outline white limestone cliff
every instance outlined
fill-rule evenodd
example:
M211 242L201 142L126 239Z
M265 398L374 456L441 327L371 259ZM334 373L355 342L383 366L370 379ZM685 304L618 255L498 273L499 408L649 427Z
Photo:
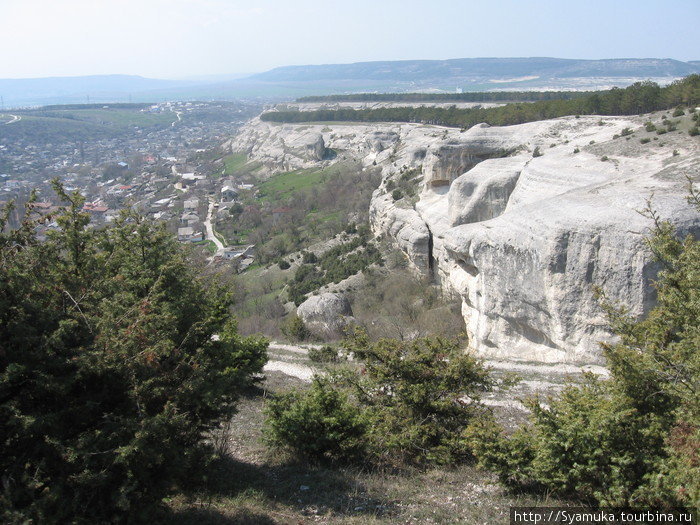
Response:
M589 363L601 361L599 342L612 337L593 291L597 286L604 290L610 299L626 305L633 314L641 316L654 304L653 279L657 270L643 242L651 222L639 213L653 193L653 206L683 232L700 232L697 214L685 201L688 176L700 181L700 141L680 131L643 145L637 136L612 138L626 128L641 130L645 117L572 117L505 127L475 126L467 131L415 124L280 125L253 120L231 144L232 149L244 151L274 172L334 162L319 147L361 160L365 166L378 165L384 180L373 196L369 212L374 232L389 235L407 256L415 271L433 277L447 292L459 296L472 348L487 355L535 361ZM419 173L420 193L416 203L408 199L393 200L390 189L408 169ZM532 157L537 146L544 155Z

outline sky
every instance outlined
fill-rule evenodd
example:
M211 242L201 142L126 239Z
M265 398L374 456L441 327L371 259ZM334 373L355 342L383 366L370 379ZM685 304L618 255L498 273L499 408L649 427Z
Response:
M700 0L420 0L246 0L0 0L0 78L18 78L104 74L132 74L155 78L186 78L191 76L259 72L283 65L342 63L382 60L545 56L563 58L673 58L681 60L700 60Z

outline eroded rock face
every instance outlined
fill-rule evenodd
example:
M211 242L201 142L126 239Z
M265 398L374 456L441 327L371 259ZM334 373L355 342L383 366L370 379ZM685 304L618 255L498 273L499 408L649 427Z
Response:
M301 304L297 309L297 314L304 322L311 331L324 335L335 336L342 335L343 330L348 324L354 320L352 310L349 302L345 296L335 293L323 293L323 294L312 296Z
M500 159L486 160L455 180L448 194L448 213L450 224L454 226L467 223L479 222L491 219L500 215L504 212L522 171L530 157L519 156Z
M246 125L241 133L224 146L238 152L245 152L250 158L262 163L263 167L270 173L281 171L289 171L313 167L325 160L328 154L323 134L318 127L305 127L286 125L270 126L255 119Z
M602 162L598 156L585 152L551 151L543 157L522 162L518 157L486 161L456 180L447 196L450 227L442 230L438 248L443 281L462 296L464 316L473 347L491 356L553 362L598 362L601 358L599 342L611 339L609 327L594 293L597 287L605 291L609 300L628 307L633 315L642 316L652 308L655 298L651 283L658 269L644 243L652 222L639 213L653 192L654 206L664 217L672 221L681 232L700 233L700 220L685 200L684 175L700 178L696 152L670 169L663 164L669 160L653 154L645 158L620 156L613 162Z
M656 301L651 283L657 270L644 243L651 222L638 213L653 193L655 209L682 231L698 234L700 227L696 212L686 203L687 176L700 181L700 143L686 134L667 134L665 147L640 144L638 138L612 138L624 128L641 129L647 117L606 117L602 126L599 117L573 117L506 127L476 126L466 131L414 124L308 126L273 125L257 122L236 141L251 145L250 155L257 160L276 158L272 170L289 166L308 167L319 160L295 147L284 150L278 144L312 143L317 133L323 136L324 146L361 160L364 166L380 166L384 183L374 192L369 214L374 233L388 235L406 255L414 271L433 278L447 291L460 297L471 348L490 356L548 362L592 363L601 361L599 342L612 337L593 290L600 286L611 300L625 305L633 315L643 316ZM393 200L390 192L407 170L420 172L417 198ZM531 155L536 146L544 156ZM672 157L673 148L681 154Z

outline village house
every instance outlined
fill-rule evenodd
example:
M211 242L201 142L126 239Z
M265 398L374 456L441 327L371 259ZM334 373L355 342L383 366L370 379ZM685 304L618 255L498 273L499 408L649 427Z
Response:
M190 227L182 227L178 229L178 241L183 242L198 242L204 239L203 233L200 231L195 232L194 228Z
M199 206L199 199L196 198L192 199L185 200L183 206L185 211L186 210L196 210Z
M200 219L198 215L192 212L185 212L180 218L180 224L184 226L191 226L196 223L200 222Z
M221 197L220 201L232 201L238 197L238 192L233 186L229 185L225 185L221 188L220 193Z
M253 243L252 245L240 246L226 248L223 253L223 257L226 259L230 259L245 258L253 257L255 245Z

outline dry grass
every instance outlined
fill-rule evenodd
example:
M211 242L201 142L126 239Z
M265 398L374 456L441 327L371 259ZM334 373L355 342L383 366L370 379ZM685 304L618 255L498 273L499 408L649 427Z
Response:
M395 472L349 468L335 468L298 462L282 454L269 451L262 442L263 408L266 396L304 385L302 381L276 372L269 373L261 387L250 392L239 404L239 411L223 434L225 439L218 441L224 456L208 477L208 486L196 499L176 498L169 504L172 512L167 522L181 525L322 523L345 524L448 523L488 524L507 523L509 506L555 505L561 502L526 495L510 493L498 485L493 477L470 466L424 470L411 469Z

